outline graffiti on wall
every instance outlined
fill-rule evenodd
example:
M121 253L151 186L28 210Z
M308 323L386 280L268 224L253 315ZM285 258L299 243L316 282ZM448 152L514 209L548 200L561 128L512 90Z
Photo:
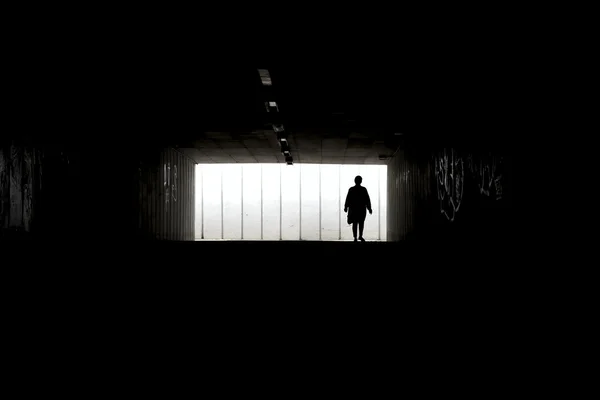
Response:
M177 171L177 164L173 165L173 183L171 189L172 197L175 202L177 202L177 176L178 178Z
M36 196L41 190L41 173L42 169L40 164L42 152L33 148L15 145L11 145L0 149L0 229L8 229L21 232L31 232L33 223Z
M5 158L5 153L3 148L0 148L0 229L5 227L8 223L9 213L9 166L10 154Z
M410 175L410 170L408 170L403 173L402 172L402 177L405 182L409 180L408 179Z
M178 194L178 168L176 164L171 165L171 163L163 163L163 175L164 177L163 184L165 199L165 205L169 206L168 205L171 199L175 202L177 202ZM164 212L168 212L168 207L166 207Z
M480 194L498 200L502 199L503 191L502 157L498 157L491 155L475 159L472 155L469 159L469 167L478 186Z
M465 172L464 161L462 157L458 156L454 150L450 149L435 157L435 173L437 190L437 194L440 206L440 212L450 221L454 221L456 215L460 209L462 203L464 191Z
M163 183L165 198L165 206L168 206L170 197L170 176L171 168L170 163L165 163L166 164L163 164L164 175L163 173L164 179L164 183ZM165 207L165 212L168 212L168 207Z
M445 149L444 151L434 156L435 176L437 191L437 197L440 207L440 211L450 222L454 221L457 214L461 207L465 190L466 173L469 173L468 185L477 184L477 192L481 195L494 200L502 200L504 193L503 157L493 155L476 155L470 154L466 156L460 155L455 149Z
M25 148L23 155L22 181L23 203L23 222L26 231L29 231L31 226L33 199L33 172L34 166L33 153L31 149Z

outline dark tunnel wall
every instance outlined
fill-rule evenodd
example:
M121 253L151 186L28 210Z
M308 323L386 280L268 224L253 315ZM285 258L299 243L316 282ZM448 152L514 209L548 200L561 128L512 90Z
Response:
M387 205L388 209L387 234L388 241L397 241L407 239L410 233L414 231L414 227L417 222L417 215L416 210L418 206L424 207L432 197L431 181L432 177L429 163L420 163L410 159L410 154L405 150L399 150L388 164L388 194Z
M388 240L397 241L408 239L464 239L509 238L511 234L512 181L511 155L502 138L484 143L472 143L467 140L419 141L406 138L388 165Z
M76 200L77 182L79 178L79 158L74 154L70 154L63 149L50 147L36 147L28 143L13 142L3 143L0 153L0 234L1 238L29 238L35 236L52 235L57 238L73 230L75 222L80 220L79 212L82 204Z
M43 158L43 153L29 146L21 146L13 143L0 149L0 226L3 236L11 235L18 235L31 232L33 228L34 214L36 210L35 203L39 198L41 187L41 162Z
M135 178L135 193L137 197L137 206L136 229L140 238L165 240L195 240L194 226L195 210L194 206L195 184L195 163L189 158L173 148L167 148L160 153L157 161L148 162L140 161Z
M11 141L3 143L0 152L0 239L36 239L71 242L78 241L148 239L171 240L194 240L194 179L195 165L193 161L174 149L120 147L100 144L93 148L73 147L43 143L22 143Z
M74 148L13 142L3 144L0 153L0 237L36 237L60 240L131 239L194 240L195 163L175 149L116 147L109 144L83 150L81 146ZM474 145L468 141L450 140L439 142L406 138L388 165L388 240L395 241L414 238L466 238L509 237L511 233L512 179L511 156L505 145Z

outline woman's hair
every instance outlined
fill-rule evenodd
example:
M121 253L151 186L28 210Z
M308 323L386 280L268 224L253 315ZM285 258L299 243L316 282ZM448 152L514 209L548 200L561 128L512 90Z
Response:
M356 176L354 180L355 183L358 184L362 183L362 178L359 174L359 176Z

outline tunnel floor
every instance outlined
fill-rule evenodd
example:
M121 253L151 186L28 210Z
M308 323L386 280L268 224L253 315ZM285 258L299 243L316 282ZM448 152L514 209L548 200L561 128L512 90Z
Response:
M196 242L254 242L252 243L261 242L268 242L272 243L285 242L300 242L323 243L327 243L354 242L354 239L332 240L281 240L249 239L240 240L238 239L195 239ZM387 241L381 240L368 240L365 238L365 242L377 242L384 243Z
M53 310L73 310L78 315L88 315L89 310L110 308L115 315L131 318L143 308L150 314L160 312L183 320L198 321L207 309L229 319L233 311L248 307L252 310L271 310L274 318L309 308L311 315L328 320L342 312L353 318L359 312L381 321L395 321L409 310L427 321L437 320L441 308L449 315L467 309L474 318L493 313L520 298L540 275L535 266L516 256L511 247L498 247L500 243L483 241L479 243L459 241L440 243L421 241L387 242L257 241L153 241L117 241L108 237L103 240L19 241L2 243L7 249L1 271L3 280L14 294L15 303L27 311L51 304Z

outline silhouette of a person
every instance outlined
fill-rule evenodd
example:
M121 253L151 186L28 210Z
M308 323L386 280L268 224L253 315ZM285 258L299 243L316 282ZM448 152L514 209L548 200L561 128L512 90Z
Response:
M372 214L371 201L367 189L361 186L362 180L362 176L356 176L354 180L356 185L350 188L347 195L344 208L344 212L348 212L348 223L352 225L352 230L355 243L357 240L357 225L359 230L359 239L364 242L365 240L363 237L364 223L367 209L371 215Z

